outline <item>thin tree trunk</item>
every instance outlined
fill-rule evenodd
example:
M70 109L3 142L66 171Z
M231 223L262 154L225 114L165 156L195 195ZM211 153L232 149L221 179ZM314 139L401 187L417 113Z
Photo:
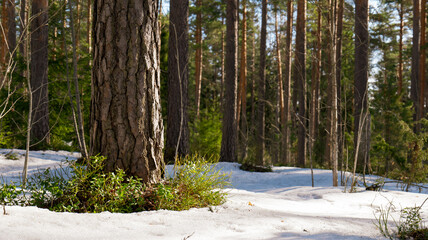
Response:
M424 108L425 100L425 86L426 82L425 75L426 68L425 70L426 62L426 46L425 48L426 40L426 0L421 0L421 13L420 20L421 18L420 29L421 29L420 36L420 58L419 71L420 77L419 75L420 83L420 114L419 119L421 119L425 117L425 106Z
M33 109L32 110L33 102L33 94L31 82L31 72L30 68L31 58L30 54L31 52L31 34L25 34L22 39L23 41L23 46L25 49L23 52L27 53L24 56L26 63L26 76L29 98L29 111L27 119L26 145L26 151L24 163L23 174L22 178L23 180L23 185L25 189L27 179L28 166L30 146L31 136L32 117ZM28 29L29 17L29 13L31 10L30 2L28 0L20 7L24 9L25 15L25 19L22 20L23 25L23 29ZM22 31L24 32L28 33L30 31Z
M49 127L49 111L48 104L49 100L48 95L48 0L32 0L31 43L31 85L33 92L33 107L32 134L34 142L41 141L49 145L50 140Z
M246 99L247 93L247 35L246 4L246 0L243 0L242 3L243 7L242 30L241 54L239 91L238 100L241 103L238 103L238 109L237 124L238 126L241 122L241 126L238 130L238 136L240 140L239 142L241 151L241 159L245 159L247 154L247 118L246 113L247 103ZM242 116L240 120L240 115Z
M306 0L298 0L297 15L296 45L295 62L295 84L297 85L298 113L297 119L298 133L298 143L297 150L298 154L297 158L297 162L300 167L305 167L306 163L306 128L307 124L306 111Z
M335 0L338 1L337 6L337 14L336 43L336 79L337 85L336 83L337 93L337 132L338 138L337 142L338 146L338 152L337 161L343 163L344 139L344 126L342 116L342 106L341 108L342 102L341 80L342 72L342 46L343 18L344 4L344 0Z
M6 0L3 0L2 5L1 23L0 30L0 74L4 73L3 72L3 68L5 67L6 63L6 53L8 49L7 44L7 15ZM0 77L2 77L1 74Z
M188 29L189 0L172 0L170 3L169 47L168 67L169 71L168 76L168 100L167 127L165 153L165 162L173 162L178 158L182 158L189 154L189 139L188 116L187 110L188 100Z
M196 3L197 10L196 21L196 29L195 38L196 42L195 69L195 91L196 111L196 116L199 120L200 110L200 101L201 93L202 71L202 0L197 0Z
M91 38L92 32L91 33L92 27L91 29L92 17L92 0L88 0L87 3L87 38L88 49L90 53L92 50L92 42ZM89 61L90 66L91 65L91 61Z
M25 57L26 55L25 49L26 49L24 41L26 33L27 35L26 23L27 19L26 14L26 7L25 9L26 4L26 0L21 0L20 5L20 20L19 18L20 34L19 48L21 55L21 56Z
M223 30L222 29L221 36L221 49L222 47L221 54L221 74L220 99L220 109L223 109L224 105L224 89L225 71L225 35ZM224 19L222 16L222 23L224 26Z
M256 69L255 70L256 63L256 46L255 35L255 31L253 31L252 36L252 43L251 72L251 120L251 127L252 125L251 129L250 127L252 134L254 130L254 126L256 126L256 119L255 121L256 115L256 99L255 101L256 81L255 75Z
M237 0L227 0L226 17L226 51L225 62L226 66L225 71L226 71L225 82L225 100L223 122L221 150L220 157L220 161L231 162L235 162L237 157L236 152L236 144L237 138L236 127L237 97L237 77L238 55L238 27L237 14L238 4Z
M398 95L401 95L403 87L403 41L404 21L404 4L401 0L399 3L399 14L400 22L399 41L399 54L398 73Z
M336 0L329 0L328 25L327 35L328 65L328 104L329 108L328 113L329 113L327 121L329 121L328 128L328 141L327 139L329 161L332 167L333 173L333 186L338 186L338 177L337 173L338 163L338 137L337 133L338 129L337 122L337 95L336 66L336 5Z
M118 168L123 169L128 176L136 176L146 183L156 183L160 181L164 165L163 158L164 129L161 113L160 85L160 66L158 60L158 50L160 43L158 16L158 0L137 1L130 5L127 1L104 0L94 0L93 31L94 40L93 52L91 118L91 155L99 154L106 157L105 171L114 171Z
M420 0L413 0L413 27L412 56L411 79L411 98L413 102L413 106L415 110L414 117L415 122L419 121L420 114L419 93L419 65L420 61L419 57L420 39ZM415 132L420 132L420 124L415 124Z
M79 49L80 47L80 27L81 9L81 5L80 0L75 0L76 4L76 27L77 31L75 32L76 38L76 48ZM71 9L71 13L73 12Z
M315 53L313 57L312 68L312 79L310 108L309 121L309 135L308 148L308 152L312 154L310 160L312 163L313 151L314 144L316 137L316 132L318 131L316 123L316 114L315 114L318 110L317 100L319 97L317 89L319 86L320 78L320 74L322 46L321 47L322 41L321 35L322 19L322 13L321 6L322 2L320 0L318 1L317 12L318 16L317 17L316 45L316 50L314 50Z
M281 48L280 44L281 40L281 36L280 34L278 24L279 26L278 19L278 10L276 5L275 10L275 29L276 49L277 65L277 69L278 75L277 73L278 81L277 79L278 85L278 99L277 103L279 110L278 112L279 118L277 122L279 132L281 130L280 129L284 128L286 124L283 125L281 124L285 122L283 118L285 117L284 108L284 99L283 82L282 65ZM279 142L277 147L278 151L277 150L278 154L275 154L276 162L279 162L280 157L282 152L281 145Z
M260 57L259 76L258 93L257 122L257 131L256 160L256 164L261 165L265 164L264 156L265 148L265 102L266 100L265 95L266 73L265 75L266 67L266 38L267 32L266 28L267 24L267 0L262 0L262 18L260 38Z
M73 77L75 89L75 93L77 112L77 122L79 135L78 135L80 139L79 140L81 148L81 153L83 158L85 158L85 159L89 157L85 139L83 119L83 114L81 108L80 93L79 88L77 68L77 41L74 26L74 18L72 13L70 16L70 24L72 35L73 57ZM71 14L72 12L72 3L73 2L69 1L69 7Z
M293 0L287 0L287 17L286 28L285 51L285 58L284 85L284 115L282 125L283 126L282 131L283 140L282 141L283 146L282 147L283 151L282 158L282 163L287 164L291 162L290 153L290 134L291 130L289 124L291 117L291 61L291 48L292 36L293 14Z

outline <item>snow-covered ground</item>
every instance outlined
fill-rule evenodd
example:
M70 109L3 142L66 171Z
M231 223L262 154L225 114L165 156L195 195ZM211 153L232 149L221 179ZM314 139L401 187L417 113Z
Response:
M237 163L220 163L216 166L231 174L232 187L226 190L228 194L227 202L220 206L177 212L165 210L127 214L121 214L105 212L98 214L57 213L34 207L6 207L8 215L0 215L0 240L15 239L137 239L202 239L358 239L383 239L374 223L380 207L386 208L391 200L397 208L393 215L397 220L400 208L419 206L428 196L428 190L423 188L421 193L416 189L412 189L413 192L404 192L395 184L387 184L382 192L365 191L362 187L357 193L345 193L343 187L331 187L332 179L331 170L314 170L315 178L315 188L311 187L310 170L290 167L274 167L273 173L255 173L240 171ZM44 168L58 166L64 159L76 159L80 154L65 152L43 151L45 152L31 152L29 164L30 174ZM0 169L1 181L19 180L24 160L23 150L13 150L20 160L7 160L4 155L12 150L0 149ZM428 203L422 209L422 217L428 220ZM369 176L373 182L377 176Z

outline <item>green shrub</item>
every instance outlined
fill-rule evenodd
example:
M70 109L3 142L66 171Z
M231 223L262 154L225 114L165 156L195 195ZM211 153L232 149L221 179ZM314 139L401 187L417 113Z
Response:
M95 156L85 163L69 162L71 170L69 175L65 168L47 169L31 177L27 184L27 190L31 193L23 203L61 212L91 212L95 213L105 211L125 213L159 209L178 210L186 210L193 207L204 207L212 205L218 205L224 202L226 195L221 189L228 184L228 176L215 169L215 162L195 156L176 161L174 176L164 180L159 184L146 185L140 179L133 177L127 177L125 171L120 169L107 173L103 171L105 157ZM23 192L13 184L9 185L4 184L0 191L0 203L4 206L17 204L16 197Z
M395 207L391 201L386 209L381 208L379 217L376 224L382 235L390 239L412 239L419 240L428 239L428 228L423 225L423 220L420 214L420 211L422 207L428 199L428 197L420 206L414 207L408 207L401 210L400 218L398 222L393 219L396 226L397 231L390 230L388 226L388 222L392 211L395 211Z
M6 206L11 205L21 205L25 203L25 201L21 199L21 194L23 193L22 189L16 187L16 186L13 182L10 184L6 184L4 183L0 185L0 204L2 205L3 209L3 214L6 215Z

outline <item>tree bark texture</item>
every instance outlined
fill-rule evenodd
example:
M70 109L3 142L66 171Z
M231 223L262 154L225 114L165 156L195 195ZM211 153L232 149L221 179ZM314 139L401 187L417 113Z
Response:
M7 43L7 15L6 0L4 0L2 1L1 10L1 20L0 39L0 77L2 77L3 71L6 61Z
M238 39L238 20L237 18L238 0L227 0L226 13L226 38L225 67L225 99L223 120L221 150L220 157L220 161L231 162L235 162L237 157L236 152L236 147L237 135L236 131L237 95L237 79L238 53L237 49Z
M297 87L296 90L298 105L298 112L297 121L298 131L297 162L299 167L305 167L306 161L306 128L307 124L306 111L306 0L298 0L297 13L296 40L295 65L295 83Z
M96 0L94 4L93 27L93 54L91 120L90 142L92 155L100 154L106 157L105 171L113 171L119 168L124 169L128 175L140 177L145 183L156 183L161 179L163 164L163 126L161 114L160 91L160 66L158 60L158 51L160 44L158 17L158 0L132 1Z
M421 18L420 25L420 30L421 28L420 37L420 58L419 71L420 77L419 75L420 83L420 96L419 100L420 110L420 114L419 119L421 119L425 117L425 98L426 98L425 94L426 82L425 76L426 68L425 70L426 62L426 9L426 0L421 0L421 7L420 14L421 12L420 20Z
M265 148L265 104L266 99L265 95L266 83L266 45L267 29L266 31L267 23L267 0L262 0L262 18L260 38L260 58L259 73L258 94L257 117L257 130L256 160L256 164L261 165L265 164L264 156Z
M369 143L370 131L369 118L370 118L368 106L368 50L369 44L368 21L368 0L356 0L355 31L355 62L354 85L354 110L355 108L354 117L354 147L357 151L357 157L355 158L360 165L365 166L362 164L368 163L369 153ZM357 148L358 141L360 146Z
M404 4L401 0L401 2L397 4L399 4L399 10L400 27L399 34L399 54L398 73L398 94L400 95L402 91L403 87L403 44L404 24Z
M172 0L170 3L169 45L168 60L168 109L166 141L164 162L174 162L176 157L183 157L189 154L189 139L188 116L187 110L188 102L188 33L189 29L188 25L189 1L185 0Z
M335 0L338 1L337 6L337 16L336 23L337 21L336 36L336 79L337 85L336 83L337 93L337 121L338 129L337 127L338 149L338 154L337 158L338 162L343 162L344 138L344 127L342 115L342 90L341 86L342 70L342 47L343 25L343 18L344 4L344 0Z
M287 0L287 18L286 27L285 50L285 59L284 66L285 64L284 75L284 114L282 126L283 126L282 131L282 147L283 151L282 158L282 163L286 164L291 162L290 153L290 134L291 130L289 125L291 118L291 62L292 64L291 57L292 57L291 50L292 35L293 15L293 0Z
M21 0L20 5L20 20L19 18L20 33L19 50L21 54L21 56L26 56L25 48L24 44L25 40L25 34L27 34L26 23L27 25L27 17L26 15L27 13L25 8L26 4L26 0Z
M10 55L11 54L15 54L16 50L16 22L15 17L16 19L15 9L15 5L14 0L3 0L6 1L7 8L7 12L8 18L7 16L8 21L7 26L7 38L9 50Z
M48 143L50 142L49 131L48 84L48 0L34 0L32 3L31 37L31 88L33 92L33 103L32 107L33 111L33 117L31 129L31 133L33 142L44 140L43 142Z

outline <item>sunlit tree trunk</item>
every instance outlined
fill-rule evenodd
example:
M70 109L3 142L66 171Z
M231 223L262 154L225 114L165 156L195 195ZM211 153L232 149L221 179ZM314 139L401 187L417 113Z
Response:
M287 18L286 27L285 50L285 58L284 63L285 67L284 76L284 113L282 125L283 126L282 131L282 147L283 151L282 158L282 163L286 164L291 162L290 155L290 134L291 130L289 125L291 118L291 62L292 64L291 57L292 28L293 22L293 0L287 0Z
M420 114L419 119L421 119L425 117L425 105L424 107L426 95L425 94L425 87L426 83L425 74L426 68L425 70L426 62L426 45L425 47L426 41L426 0L421 0L421 15L420 17L421 21L420 26L421 30L420 35L420 58L419 71L420 77L419 75L420 83L420 108Z
M281 35L279 30L278 11L277 7L276 5L275 14L275 33L276 47L277 69L278 75L277 73L278 90L278 94L277 107L279 111L277 111L279 116L278 119L278 127L279 131L280 129L285 127L286 126L281 124L285 122L283 118L285 117L284 110L284 100L283 81L282 68L281 47L280 45L281 41ZM277 152L277 154L275 154L275 158L276 162L279 162L280 157L281 153L281 148L280 143L278 143Z
M419 97L420 86L419 77L420 77L419 73L420 53L420 0L413 0L413 30L412 51L412 55L411 78L411 98L413 102L413 106L415 110L414 117L414 121L416 122L420 120L420 110L421 112L420 105ZM420 132L420 124L415 124L415 132Z
M92 155L100 154L106 157L105 171L113 171L119 168L124 169L128 176L137 176L147 183L155 183L160 181L163 167L163 126L161 112L160 85L160 67L158 59L158 48L160 48L160 40L158 18L158 0L138 1L131 5L124 1L104 0L94 0L93 31L94 40L93 51L91 119L91 151Z
M196 112L196 117L199 118L200 110L201 85L202 79L202 0L197 0L196 3L197 10L196 21L196 27L195 38L196 42L195 69L195 92Z

